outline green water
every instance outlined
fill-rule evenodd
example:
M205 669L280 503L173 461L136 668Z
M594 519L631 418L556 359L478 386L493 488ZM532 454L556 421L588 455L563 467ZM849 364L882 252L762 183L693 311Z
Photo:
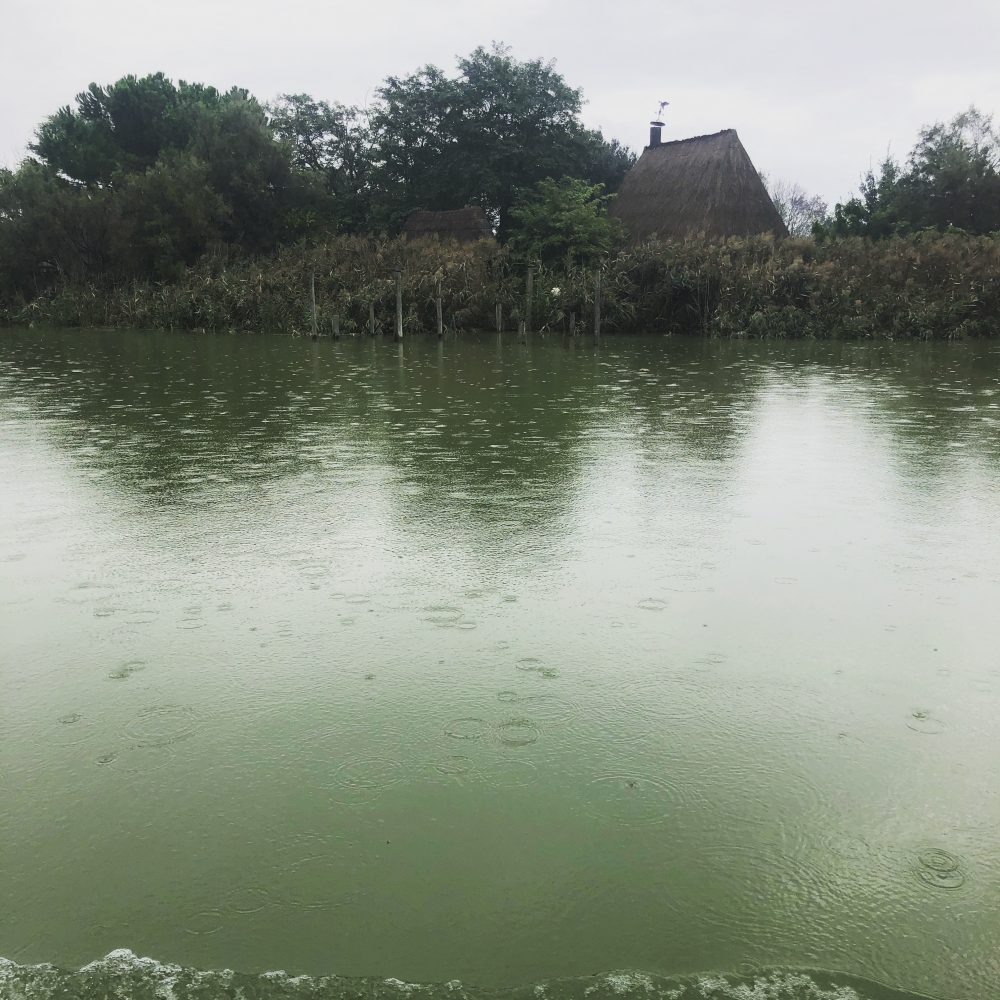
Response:
M117 332L0 330L0 955L0 995L104 997L109 975L128 996L199 983L235 991L206 970L239 969L243 996L373 996L420 991L385 981L474 984L475 996L894 997L918 992L962 1000L1000 997L1000 345L725 344L655 339L588 341L321 342ZM116 958L69 976L31 964L75 969L121 947L181 968ZM252 977L274 968L314 978ZM579 978L627 968L632 976Z

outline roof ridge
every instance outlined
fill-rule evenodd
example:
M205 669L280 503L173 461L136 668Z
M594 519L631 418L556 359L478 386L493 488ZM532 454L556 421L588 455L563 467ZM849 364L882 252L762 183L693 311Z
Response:
M736 130L732 128L728 128L717 131L718 132L683 138L665 141L653 146L647 146L645 150L653 150L669 146L702 141L716 138L730 134L736 136Z

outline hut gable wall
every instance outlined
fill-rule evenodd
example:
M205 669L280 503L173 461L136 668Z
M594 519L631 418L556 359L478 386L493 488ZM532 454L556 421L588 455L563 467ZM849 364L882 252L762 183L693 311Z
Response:
M787 230L735 131L731 130L647 147L625 179L610 212L621 221L632 240L636 242L650 238L677 239L698 235L714 238L757 235L765 232L786 237Z
M407 239L427 239L452 240L460 242L474 242L481 239L493 239L492 231L483 209L478 206L467 206L461 209L445 211L428 211L420 210L409 213L403 226L402 233Z

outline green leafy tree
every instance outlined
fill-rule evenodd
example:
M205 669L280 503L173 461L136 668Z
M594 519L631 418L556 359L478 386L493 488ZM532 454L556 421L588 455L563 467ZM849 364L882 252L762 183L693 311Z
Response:
M898 163L892 157L887 157L880 166L878 172L870 170L863 176L858 196L835 206L833 219L826 223L820 223L814 227L814 232L818 237L831 236L863 235L876 239L884 238L903 228L898 210L898 197L902 181L902 174Z
M602 184L607 192L613 194L618 191L625 176L635 163L637 158L635 153L617 139L605 140L601 132L584 130L581 137L581 165L576 174L595 184Z
M876 239L930 228L942 230L955 227L977 235L1000 231L1000 139L990 117L971 107L947 124L938 123L922 130L905 169L888 156L877 172L869 171L863 179L859 195L836 207L832 223L817 227L817 236L865 235Z
M230 225L232 211L225 199L212 185L210 164L191 152L167 151L147 171L129 176L122 190L121 201L130 224L131 267L138 274L163 279L177 277L211 245L223 242Z
M181 81L176 85L161 72L141 78L126 76L108 87L93 83L76 97L76 107L65 106L42 123L30 148L39 159L67 178L88 185L109 185L119 175L145 170L154 164L164 150L188 148L201 120L229 103L252 101L246 91L236 88L223 95L213 88Z
M224 202L223 212L210 207L207 220L222 225L221 238L251 251L266 250L319 220L324 214L314 183L296 171L291 150L273 132L264 108L244 90L236 87L224 93L199 84L175 83L160 73L144 77L127 76L108 86L93 85L77 96L75 108L65 107L41 124L32 150L42 163L61 176L85 187L136 188L135 178L156 169L162 182L181 162L175 154L189 154L207 166L197 174L207 186L206 206L218 195ZM161 158L170 162L160 167Z
M357 108L316 100L305 94L284 94L268 107L271 129L290 148L293 167L320 178L324 190L335 198L331 210L337 228L352 232L364 229L370 210L369 186L372 169L371 139L364 118Z
M606 208L611 196L603 194L603 184L592 185L583 180L565 177L558 181L546 177L521 195L512 208L512 231L510 246L519 256L548 265L564 264L568 266L590 262L612 251L620 235L616 222L608 217Z
M900 192L899 212L913 228L958 228L974 233L985 233L1000 230L1000 137L990 118L973 107L946 124L938 123L923 130L910 156L910 168Z
M119 273L119 263L126 258L129 244L128 225L121 202L104 189L81 189L38 162L28 160L16 171L0 170L0 283L8 298L15 294L35 295L55 279L79 280L95 273Z
M212 114L202 117L190 143L190 152L207 164L209 185L223 198L228 210L228 221L223 235L225 240L253 252L270 250L284 239L297 234L288 232L289 213L308 196L308 185L298 183L293 171L287 149L274 138L263 108L254 100L228 102Z
M550 62L514 60L507 48L497 45L489 50L480 47L459 62L457 75L452 78L430 65L407 77L389 77L378 93L379 101L371 119L374 152L376 213L385 224L397 225L412 208L447 209L466 204L480 204L493 218L500 238L505 239L511 222L511 211L518 192L547 177L586 176L589 170L613 179L626 170L630 155L618 145L612 146L580 123L581 91L568 85Z
M128 76L108 86L93 85L40 125L32 150L37 158L3 180L8 217L0 220L0 267L14 265L4 247L20 246L16 271L28 266L34 285L46 275L112 279L125 276L171 277L214 244L228 244L250 252L268 251L307 232L332 225L331 201L319 179L296 167L289 146L275 135L264 108L242 88L223 93L200 84L174 83L160 73L140 78Z

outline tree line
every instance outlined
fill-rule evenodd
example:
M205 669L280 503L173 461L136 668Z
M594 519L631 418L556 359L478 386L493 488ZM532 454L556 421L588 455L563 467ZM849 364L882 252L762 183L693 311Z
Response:
M1000 232L1000 135L991 118L973 106L947 123L937 123L923 128L905 164L888 155L877 170L869 170L863 178L858 195L836 206L832 217L821 221L816 228L817 237L828 238L859 235L875 239L907 235L924 230L958 230L976 235Z
M599 249L610 250L610 226L603 220L604 193L615 191L636 157L628 148L581 123L582 91L568 85L550 62L515 60L506 48L495 45L464 57L451 77L432 65L385 81L365 110L291 93L267 105L240 87L223 92L198 83L173 82L162 73L90 87L39 125L30 156L17 170L0 170L0 295L31 297L58 281L174 279L208 251L258 255L302 239L339 234L395 234L410 210L481 205L502 242L522 236L518 211L533 214L540 198L556 201L591 225Z
M858 194L835 206L832 213L821 196L810 196L798 183L771 179L761 171L761 177L777 209L792 236L813 236L820 240L856 236L878 239L912 234L925 230L959 230L976 236L1000 232L1000 134L989 116L972 106L949 121L925 126L904 163L888 154L877 169L870 169L863 175Z

